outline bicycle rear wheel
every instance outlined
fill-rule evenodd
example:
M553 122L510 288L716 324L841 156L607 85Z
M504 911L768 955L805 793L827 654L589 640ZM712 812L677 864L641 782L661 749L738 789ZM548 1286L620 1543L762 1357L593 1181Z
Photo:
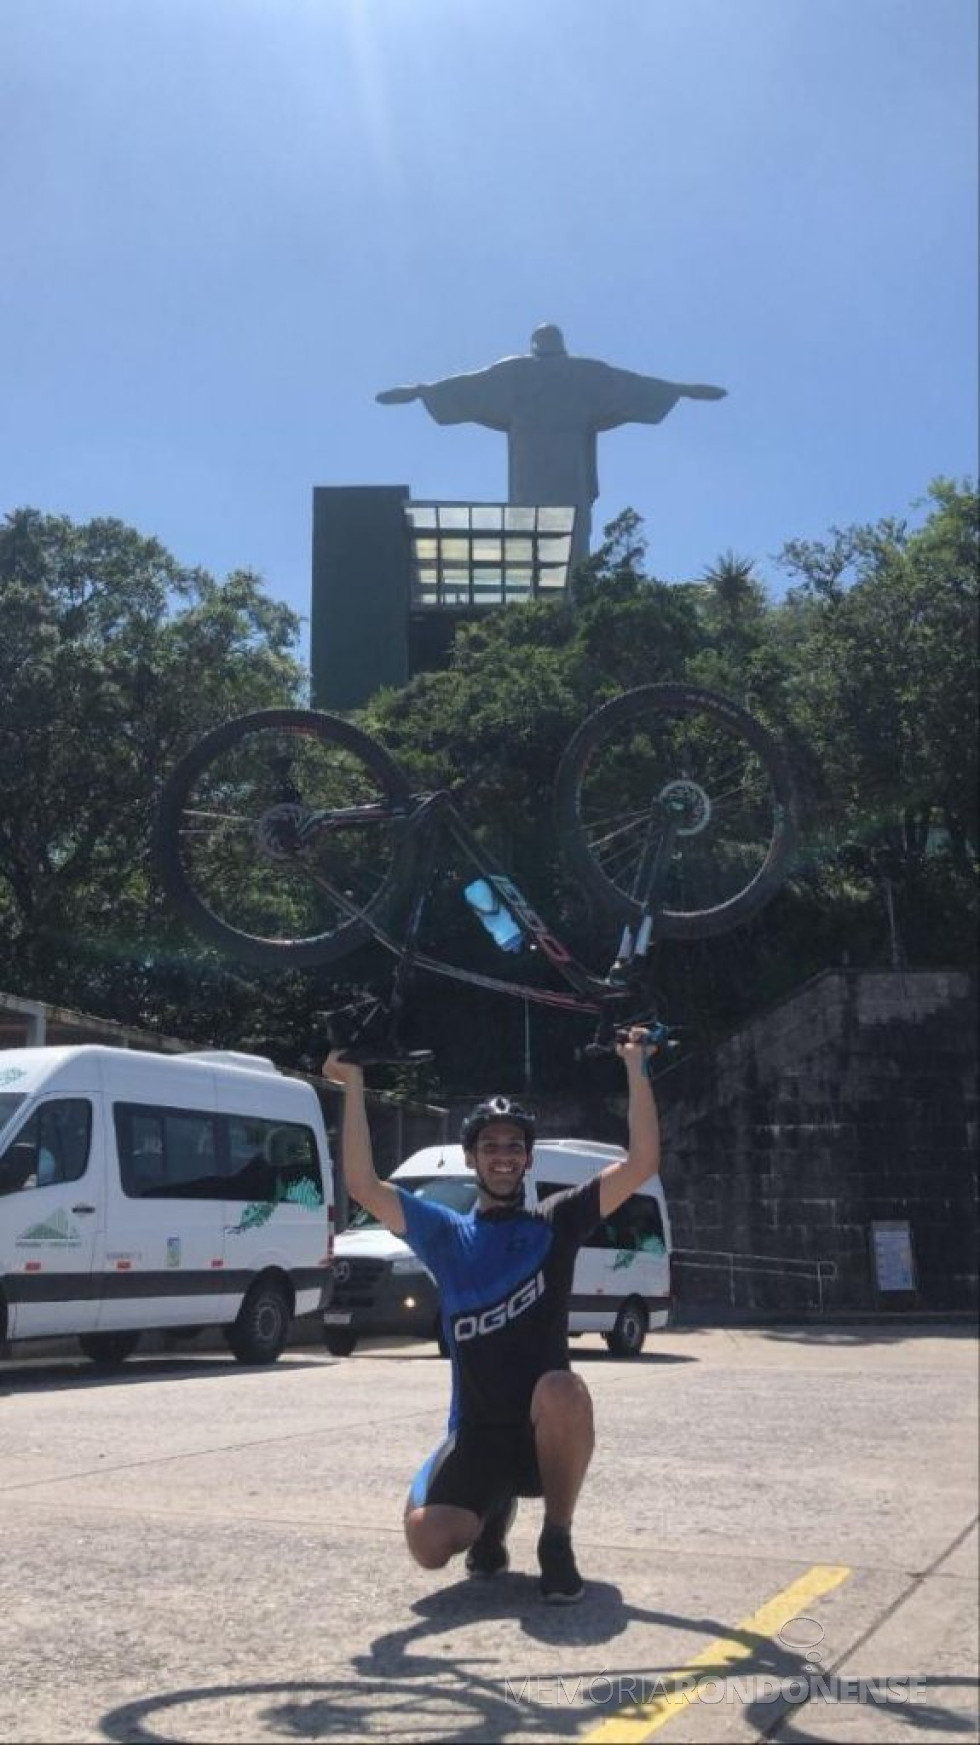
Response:
M340 957L370 937L370 925L352 910L362 910L379 922L389 913L410 874L404 824L411 797L407 778L382 748L357 728L335 716L306 710L274 709L239 717L210 732L186 755L169 776L161 798L156 835L157 861L164 885L187 920L205 939L246 962L275 967L311 967Z
M557 818L569 864L586 887L620 920L638 919L657 846L672 813L675 821L672 848L653 898L662 937L689 938L716 935L747 918L772 897L784 878L795 844L795 805L789 767L768 732L745 711L718 693L682 684L666 684L633 690L605 705L582 724L563 755L556 783Z

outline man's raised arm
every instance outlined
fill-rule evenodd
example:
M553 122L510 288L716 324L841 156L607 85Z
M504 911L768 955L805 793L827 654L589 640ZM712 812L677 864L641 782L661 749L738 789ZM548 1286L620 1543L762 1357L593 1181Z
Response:
M333 1050L324 1063L323 1075L329 1082L343 1087L344 1093L341 1136L341 1150L345 1181L349 1194L396 1236L405 1235L406 1223L398 1191L376 1175L364 1095L363 1074L359 1066L343 1059L342 1053Z
M625 1064L628 1087L628 1151L624 1161L609 1166L600 1173L600 1215L607 1218L648 1179L659 1172L660 1158L659 1119L651 1083L646 1069L649 1051L643 1040L644 1032L638 1029L629 1032L629 1039L616 1049Z

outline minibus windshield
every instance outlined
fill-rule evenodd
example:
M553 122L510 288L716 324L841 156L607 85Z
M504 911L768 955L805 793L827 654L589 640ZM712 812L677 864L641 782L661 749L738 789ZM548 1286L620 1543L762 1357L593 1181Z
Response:
M25 1095L21 1093L0 1093L0 1135L17 1110L25 1102Z
M438 1177L414 1177L392 1184L398 1186L415 1197L445 1205L452 1210L464 1214L471 1211L476 1199L477 1185L474 1178L436 1176ZM348 1229L361 1229L379 1226L379 1219L360 1206L349 1220Z

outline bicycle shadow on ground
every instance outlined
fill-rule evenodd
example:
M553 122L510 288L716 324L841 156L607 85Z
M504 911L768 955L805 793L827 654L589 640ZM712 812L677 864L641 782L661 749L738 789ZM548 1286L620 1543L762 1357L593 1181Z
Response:
M743 1659L698 1663L696 1676L703 1681L764 1679L801 1689L815 1670L800 1651L713 1617L693 1617L631 1605L614 1583L590 1582L582 1605L572 1608L546 1607L539 1598L536 1577L516 1572L489 1582L460 1579L414 1602L408 1622L375 1638L364 1653L352 1655L350 1677L215 1684L150 1695L106 1712L100 1725L101 1736L120 1745L162 1745L173 1738L235 1737L346 1740L385 1734L457 1741L462 1745L495 1745L518 1733L549 1741L578 1738L584 1724L615 1717L636 1722L638 1705L689 1687L691 1651L664 1664L608 1667L601 1649L636 1624L679 1630L708 1642L738 1642L745 1651ZM821 1700L819 1730L806 1727L807 1699L770 1696L738 1702L738 1713L757 1736L778 1740L781 1745L824 1745L828 1714L842 1722L868 1699L846 1694L829 1710ZM970 1677L922 1676L907 1701L888 1701L887 1718L921 1737L972 1735L971 1714L922 1699L922 1691L976 1691L977 1681ZM516 1622L528 1642L554 1650L546 1671L519 1665L519 1652L449 1656L441 1639L464 1628L485 1629L487 1643L500 1640L494 1627ZM227 1707L230 1702L252 1705L233 1720L230 1734ZM220 1705L220 1716L208 1716L210 1705ZM889 1682L867 1674L865 1684Z
M513 1694L475 1668L489 1664L483 1660L468 1661L464 1667L441 1659L436 1662L441 1684L413 1671L400 1678L378 1677L300 1681L260 1681L185 1688L139 1699L106 1712L99 1726L100 1736L116 1745L169 1745L173 1739L195 1737L191 1716L178 1720L179 1711L196 1710L202 1726L197 1738L223 1737L346 1741L383 1736L441 1738L459 1745L502 1745L513 1733L538 1735L545 1743L580 1737L583 1715L573 1702L530 1700L522 1680L512 1681ZM826 1745L828 1711L843 1725L857 1705L845 1702L821 1712L821 1725L814 1731L806 1726L809 1705L781 1701L740 1706L739 1713L756 1736L786 1745ZM976 1736L975 1704L967 1711L940 1706L935 1700L888 1703L887 1720L909 1727L910 1745L921 1738ZM611 1702L588 1702L587 1723L620 1718L625 1725L637 1720L637 1711L619 1697L633 1683L641 1693L660 1679L665 1694L680 1686L681 1673L645 1668L613 1675ZM573 1674L554 1671L534 1689L553 1691L562 1679L567 1692L604 1688L611 1680L602 1670ZM918 1681L933 1697L942 1691L978 1691L975 1677L935 1676ZM775 1669L746 1659L737 1671L742 1678L769 1672L789 1681L800 1675L799 1665ZM244 1715L236 1716L228 1730L227 1704L251 1704L248 1732L243 1729ZM731 1665L697 1669L704 1680L732 1675ZM223 1706L223 1724L208 1724L204 1713L210 1704ZM445 1689L446 1670L458 1674L459 1685Z
M637 1622L693 1631L709 1641L736 1638L750 1651L739 1670L789 1679L805 1669L800 1654L714 1618L695 1618L628 1605L615 1584L590 1582L584 1603L574 1608L546 1607L539 1598L536 1577L517 1574L484 1583L463 1579L420 1599L411 1608L415 1620L376 1639L365 1652L351 1657L351 1677L217 1684L151 1694L106 1712L100 1724L101 1737L122 1745L160 1745L175 1738L239 1737L349 1740L383 1735L443 1739L465 1745L496 1745L514 1733L539 1735L545 1741L578 1737L583 1721L595 1722L629 1708L631 1695L659 1677L668 1693L685 1675L675 1660L660 1670L648 1664L608 1671L600 1648ZM469 1625L477 1629L516 1621L525 1637L554 1649L558 1658L537 1674L494 1653L454 1658L440 1651L440 1638ZM251 1711L236 1718L230 1733L226 1705L234 1701L253 1704ZM722 1664L699 1667L701 1677L722 1676L732 1668ZM179 1710L196 1709L198 1731L188 1716L177 1717ZM208 1705L221 1705L221 1716L208 1716Z

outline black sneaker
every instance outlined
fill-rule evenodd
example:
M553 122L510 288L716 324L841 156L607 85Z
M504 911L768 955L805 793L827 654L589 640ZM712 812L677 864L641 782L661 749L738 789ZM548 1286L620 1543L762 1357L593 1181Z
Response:
M517 1512L517 1499L508 1499L484 1519L480 1533L467 1552L465 1562L466 1571L472 1575L491 1577L501 1573L509 1567L509 1555L505 1541Z
M541 1573L539 1588L541 1597L545 1602L555 1604L575 1604L583 1598L585 1587L576 1565L569 1533L547 1528L541 1532L537 1549Z

